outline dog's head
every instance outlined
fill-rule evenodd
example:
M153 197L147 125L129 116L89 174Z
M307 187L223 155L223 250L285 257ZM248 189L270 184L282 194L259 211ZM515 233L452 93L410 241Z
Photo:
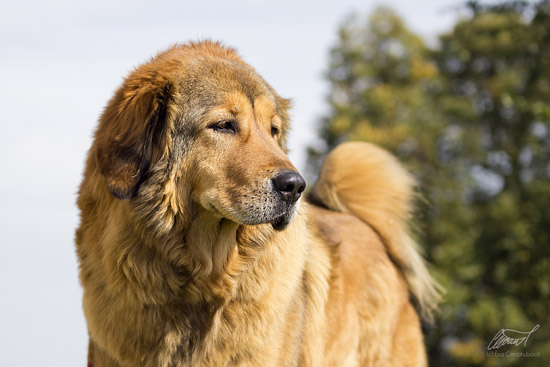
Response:
M97 165L111 194L120 200L155 200L171 206L173 212L186 205L199 206L213 216L247 225L271 223L275 229L283 229L291 219L305 182L286 156L286 134L288 130L288 100L281 98L265 80L239 58L234 51L214 43L205 42L172 48L139 67L129 75L110 101L101 118L93 148Z

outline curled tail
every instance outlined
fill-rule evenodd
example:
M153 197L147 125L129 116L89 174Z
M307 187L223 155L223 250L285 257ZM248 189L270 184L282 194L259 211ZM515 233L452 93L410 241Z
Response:
M314 185L313 196L329 208L336 211L353 214L376 230L386 247L388 252L402 272L412 294L416 299L424 317L430 319L439 301L441 287L433 280L428 271L426 265L410 232L409 223L413 206L415 180L390 153L372 144L361 142L349 142L338 146L325 159L318 182Z

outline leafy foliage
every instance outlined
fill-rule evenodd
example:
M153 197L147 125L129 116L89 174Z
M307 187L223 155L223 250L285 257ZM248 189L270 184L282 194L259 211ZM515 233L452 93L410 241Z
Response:
M430 50L421 39L406 28L402 20L391 9L379 8L365 21L359 16L350 17L339 31L339 42L332 50L328 76L331 86L329 98L330 114L322 121L320 135L326 146L309 149L311 168L316 169L324 154L340 142L347 140L367 140L381 145L398 155L417 177L421 193L426 200L419 203L420 240L433 267L433 272L447 290L438 320L427 328L427 342L431 366L507 366L511 365L540 366L550 363L550 65L550 0L533 3L519 1L485 5L472 1L465 6L471 15L459 21L451 32L440 37L440 45ZM529 332L536 324L542 325L529 339L526 346L508 346L498 349L499 353L540 353L540 356L489 356L487 346L498 330L506 328Z

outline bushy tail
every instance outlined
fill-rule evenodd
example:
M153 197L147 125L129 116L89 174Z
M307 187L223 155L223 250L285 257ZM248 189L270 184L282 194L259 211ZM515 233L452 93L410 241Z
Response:
M325 159L318 182L314 186L313 197L320 201L330 209L354 215L375 229L380 236L390 255L403 273L411 292L416 299L424 317L431 319L432 313L437 307L441 288L431 277L410 232L409 224L413 207L415 180L390 153L372 144L360 142L349 142L338 146Z

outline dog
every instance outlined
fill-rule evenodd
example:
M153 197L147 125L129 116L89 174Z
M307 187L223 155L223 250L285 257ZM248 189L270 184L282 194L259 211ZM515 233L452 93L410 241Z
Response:
M156 366L423 366L427 364L419 318L413 302L427 315L436 307L438 291L408 230L415 182L391 154L373 145L358 142L341 144L326 158L319 177L308 198L303 198L306 183L286 155L290 105L232 49L215 42L203 41L173 46L130 72L102 112L88 156L77 202L81 215L75 238L89 338L88 365L93 367Z

